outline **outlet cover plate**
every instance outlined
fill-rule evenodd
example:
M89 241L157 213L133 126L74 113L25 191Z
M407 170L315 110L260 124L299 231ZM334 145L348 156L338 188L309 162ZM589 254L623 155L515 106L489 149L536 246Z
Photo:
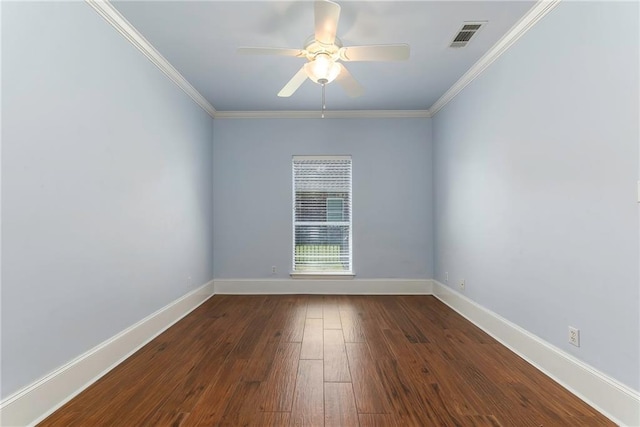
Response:
M580 333L579 329L569 326L569 343L577 347L580 347Z

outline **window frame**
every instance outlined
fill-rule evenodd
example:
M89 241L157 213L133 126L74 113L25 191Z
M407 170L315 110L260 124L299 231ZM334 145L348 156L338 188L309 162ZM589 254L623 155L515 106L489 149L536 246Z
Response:
M292 196L291 204L292 208L292 260L290 276L293 278L316 278L320 279L337 278L352 278L355 276L353 263L353 160L351 155L293 155L291 163L291 176L292 182L291 186ZM349 161L349 187L348 196L349 207L348 230L348 256L349 270L295 270L296 264L296 174L295 166L296 162L301 160L324 161ZM332 222L325 216L326 223ZM343 208L346 200L342 197Z

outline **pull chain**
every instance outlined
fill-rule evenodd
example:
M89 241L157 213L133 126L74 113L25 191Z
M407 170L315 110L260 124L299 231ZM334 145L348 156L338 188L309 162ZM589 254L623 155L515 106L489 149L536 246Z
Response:
M322 86L322 105L321 114L321 118L324 118L324 112L326 108L325 101L325 85L324 83L320 86Z

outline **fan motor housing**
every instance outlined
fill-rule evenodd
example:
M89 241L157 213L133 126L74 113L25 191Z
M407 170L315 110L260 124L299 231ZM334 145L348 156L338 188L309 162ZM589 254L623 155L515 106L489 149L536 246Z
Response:
M304 49L306 53L307 58L311 61L319 54L326 54L330 56L334 61L340 59L339 52L343 45L340 39L336 36L333 44L328 45L320 42L316 40L314 35L310 35L306 40L304 45Z

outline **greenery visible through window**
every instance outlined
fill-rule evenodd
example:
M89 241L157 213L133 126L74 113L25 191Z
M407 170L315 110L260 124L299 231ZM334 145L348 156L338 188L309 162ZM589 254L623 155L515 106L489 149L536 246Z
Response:
M352 272L351 239L351 158L346 156L297 156L293 157L294 231L293 272Z

